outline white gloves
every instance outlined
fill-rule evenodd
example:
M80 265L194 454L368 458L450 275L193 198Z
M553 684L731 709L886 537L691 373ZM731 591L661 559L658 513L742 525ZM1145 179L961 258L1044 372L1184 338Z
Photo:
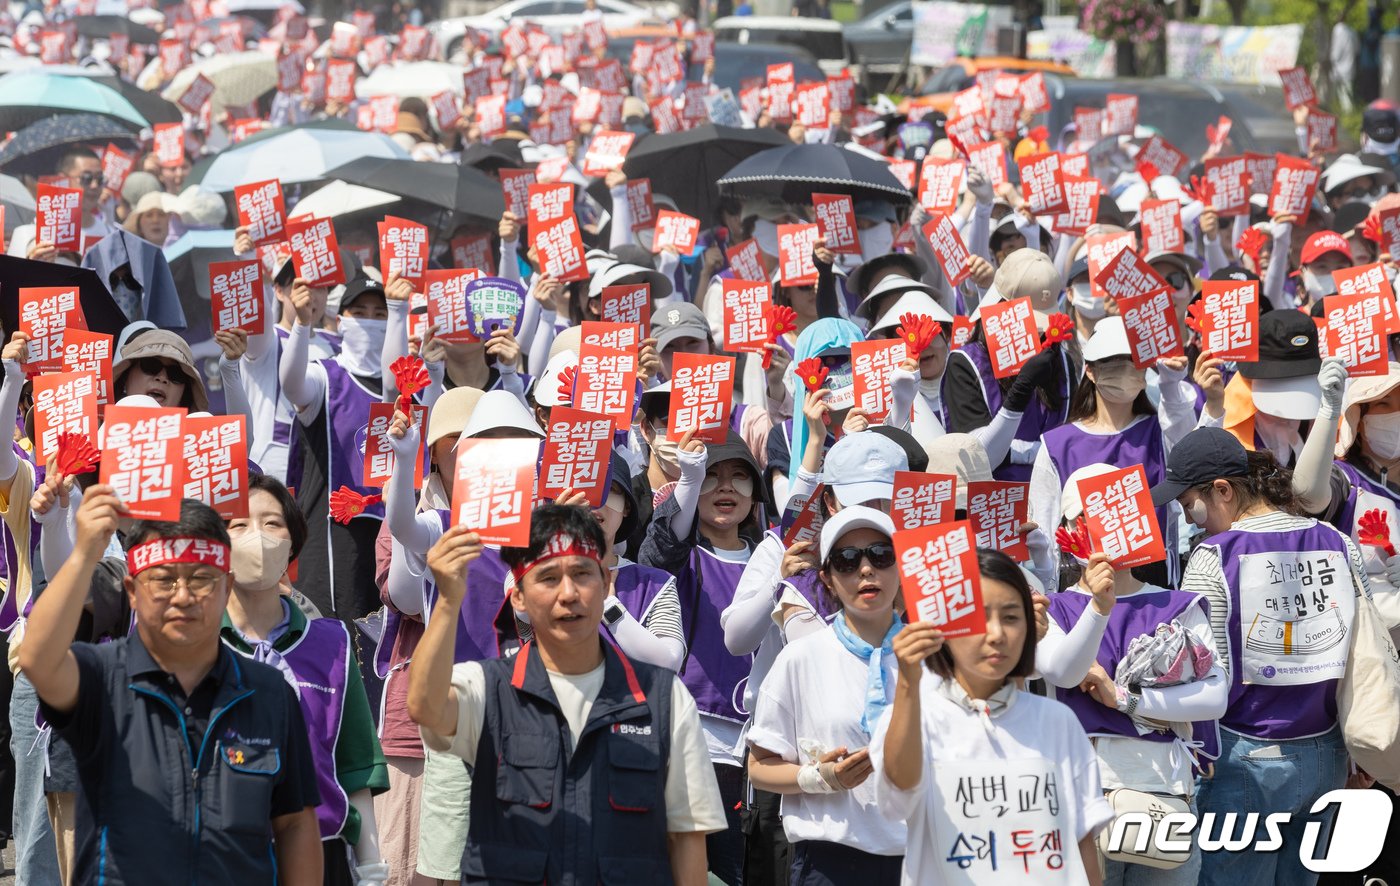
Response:
M417 427L410 423L406 433L402 438L397 438L390 434L385 435L387 440L397 459L404 459L415 460L417 451L420 445L419 440L420 436Z
M1333 357L1324 360L1318 374L1318 379L1321 390L1321 400L1318 417L1321 420L1328 421L1340 418L1342 402L1348 376L1348 372L1344 362L1338 358Z
M357 865L354 870L354 878L355 886L383 886L388 880L390 869L388 863L382 862L369 863Z
M1385 563L1385 575L1388 583L1393 587L1400 588L1400 556L1386 558Z
M994 197L994 191L992 183L987 179L979 169L969 166L966 173L966 185L968 189L975 197L979 204L992 204Z

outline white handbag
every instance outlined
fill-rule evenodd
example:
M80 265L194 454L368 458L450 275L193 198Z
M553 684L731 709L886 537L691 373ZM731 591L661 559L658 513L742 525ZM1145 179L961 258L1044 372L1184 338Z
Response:
M1337 686L1338 718L1347 750L1355 764L1392 791L1400 790L1400 657L1372 601L1358 592L1352 628L1353 635L1344 673Z
M1187 840L1188 849L1183 852L1162 852L1155 844L1156 832L1164 816L1174 813L1190 813L1188 798L1174 795L1156 794L1125 788L1108 791L1106 798L1114 813L1114 819L1098 833L1098 849L1107 860L1168 870L1181 866L1191 857L1191 841ZM1137 813L1145 816L1153 823L1144 841L1141 825L1124 825L1120 848L1116 851L1109 851L1111 839L1117 820L1126 813Z

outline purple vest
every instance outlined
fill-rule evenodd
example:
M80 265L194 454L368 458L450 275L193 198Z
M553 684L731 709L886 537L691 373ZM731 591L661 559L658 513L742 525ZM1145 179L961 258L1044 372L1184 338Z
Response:
M616 595L629 614L640 623L644 620L652 604L660 592L673 578L670 574L658 569L635 563L628 563L621 566L614 572L613 581Z
M334 359L319 361L327 376L325 424L328 438L328 464L326 468L330 492L344 485L366 495L379 494L379 490L363 486L363 463L370 406L379 401L379 397L358 384L350 374ZM355 520L365 518L380 520L384 517L383 503L368 506Z
M742 724L749 715L743 706L743 688L752 667L752 655L734 656L726 648L720 615L733 599L734 593L746 564L723 560L702 547L696 546L678 583L682 619L687 639L687 657L681 668L682 681L695 699L699 712Z
M469 565L467 579L468 591L463 602L457 630L454 654L454 663L498 658L500 654L500 643L496 628L496 620L506 603L504 591L509 569L501 558L499 549L486 546L479 557ZM424 625L428 623L438 597L438 590L429 573L424 574ZM439 509L437 513L443 523L444 531L450 524L450 511Z
M1038 442L1049 431L1064 423L1067 419L1070 390L1066 381L1060 392L1061 407L1052 413L1037 394L1032 396L1017 429L1015 439L1030 442ZM998 380L994 377L990 360L985 344L975 341L970 341L949 356L951 360L960 354L970 361L982 382L984 396L990 416L995 416L1002 407L1003 396ZM1032 464L1011 464L1009 457L1000 465L994 466L993 475L997 480L1025 482L1031 479ZM948 397L944 395L942 420L945 428L950 426L947 409Z
M804 598L815 612L828 624L832 621L840 609L832 603L832 594L824 588L815 569L804 569L783 580L783 583L790 587ZM774 530L769 530L768 534L781 540L781 536Z
M1118 598L1112 610L1095 659L1111 678L1116 676L1116 670L1132 641L1139 636L1153 634L1159 625L1168 624L1198 601L1204 602L1199 595L1175 590L1148 592L1144 591ZM1172 733L1163 731L1140 735L1128 716L1100 703L1079 688L1063 689L1056 687L1056 698L1074 711L1086 733L1091 736L1103 735L1120 736L1167 743L1175 737ZM1050 594L1049 615L1066 634L1071 631L1092 601L1091 595L1072 590ZM1213 722L1193 724L1194 739L1205 742L1204 752L1212 758L1218 757L1218 741Z
M1311 684L1278 686L1246 683L1251 675L1243 672L1241 646L1247 640L1241 632L1241 556L1277 552L1332 551L1340 553L1344 571L1329 578L1326 588L1328 595L1354 595L1349 556L1344 538L1328 524L1316 523L1310 527L1290 532L1274 533L1229 530L1214 536L1201 543L1217 548L1230 596L1230 609L1227 626L1230 655L1231 688L1228 707L1219 724L1234 732L1264 740L1304 738L1325 733L1337 724L1336 679L1325 679ZM1344 624L1345 634L1350 635L1352 624ZM1340 642L1349 642L1349 637L1343 636Z
M3 547L3 563L5 583L3 595L0 599L0 632L8 633L14 629L21 616L18 604L18 596L14 591L14 578L19 572L20 555L8 523L0 520L0 543ZM44 481L46 469L44 465L33 465L33 455L14 442L13 446L18 457L32 464L36 490ZM37 553L43 527L30 515L30 544L29 555L32 559ZM24 607L23 616L27 618L35 602L32 586Z
M1367 510L1388 504L1391 508L1400 509L1400 494L1348 462L1339 460L1334 463L1350 481L1351 489L1347 499L1338 513L1335 526L1356 540L1356 519ZM1400 538L1400 528L1392 519L1391 524L1393 538ZM1370 497L1381 500L1367 502Z

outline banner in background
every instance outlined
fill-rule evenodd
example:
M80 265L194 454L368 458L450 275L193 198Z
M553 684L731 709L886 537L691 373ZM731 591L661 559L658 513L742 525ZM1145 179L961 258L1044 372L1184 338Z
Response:
M1175 22L1167 22L1167 77L1177 79L1206 80L1274 86L1279 82L1278 71L1296 66L1303 30L1302 24L1261 27L1241 27Z
M1043 30L1032 31L1027 34L1027 58L1060 61L1072 68L1079 77L1110 78L1116 75L1116 49L1114 44L1100 40L1078 29L1078 18L1074 16L1047 16L1042 18Z
M916 1L912 3L914 26L910 60L914 64L937 67L946 65L959 56L992 56L997 54L996 36L998 28L1013 25L1013 12L1011 6L993 6L937 0L930 2Z

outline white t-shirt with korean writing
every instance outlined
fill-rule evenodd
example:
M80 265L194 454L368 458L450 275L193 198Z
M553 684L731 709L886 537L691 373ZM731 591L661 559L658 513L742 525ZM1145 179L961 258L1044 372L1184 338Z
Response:
M888 819L907 822L908 832L902 886L930 886L946 884L1087 884L1077 843L1112 820L1112 811L1104 797L1094 750L1072 711L1062 703L1023 692L1013 692L1008 707L989 717L951 699L961 691L942 692L939 677L926 671L920 685L924 765L921 781L909 791L900 790L884 775L884 745L893 706L885 712L870 744L876 805Z

